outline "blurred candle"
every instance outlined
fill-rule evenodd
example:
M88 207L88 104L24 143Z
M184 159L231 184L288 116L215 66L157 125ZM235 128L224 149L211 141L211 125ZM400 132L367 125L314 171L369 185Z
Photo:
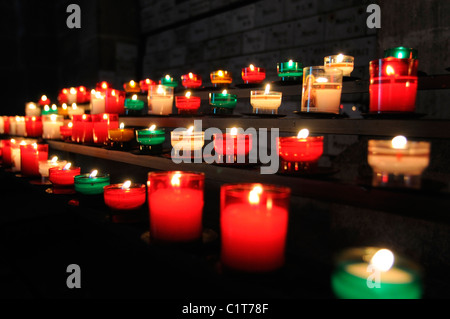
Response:
M55 167L49 168L49 179L53 186L53 194L71 194L75 193L74 184L74 177L80 174L80 167L72 167L70 162L63 167Z
M58 115L61 115L65 117L69 115L68 111L68 107L66 103L63 103L58 109Z
M238 133L237 128L231 128L230 133L220 134L213 134L214 144L214 148L217 158L216 162L235 163L243 163L247 162L247 156L252 148L252 134L246 134Z
M155 85L156 85L156 82L152 80L147 78L148 79L142 80L139 83L141 90L142 93L148 93L150 86Z
M68 162L64 160L60 161L57 156L53 156L51 159L47 159L39 160L38 167L39 173L41 176L41 182L42 184L46 184L50 183L48 179L49 175L49 169L53 167L58 167L63 168L67 163Z
M21 171L21 175L28 177L35 177L40 176L39 171L39 161L46 160L48 159L48 144L40 144L34 143L32 144L20 145Z
M104 187L104 200L106 205L113 210L122 211L128 211L137 209L141 207L145 204L146 198L146 184L141 184L133 183L130 181L125 181L124 183L118 184L112 184Z
M43 123L41 117L42 116L25 116L25 129L26 133L25 136L30 137L41 137L43 132Z
M148 175L148 196L150 223L150 236L157 241L168 242L191 242L201 240L202 232L202 225L204 181L204 174L192 172L170 171L172 172L150 172Z
M168 115L172 113L174 95L174 91L173 87L166 86L160 85L150 86L148 94L148 102L149 108L148 113L154 115Z
M134 81L135 80L131 80L123 85L125 92L130 93L140 93L141 90L140 85L139 83Z
M85 114L85 110L84 107L79 106L75 103L73 103L68 109L68 114L73 120L73 116L77 115L81 115Z
M92 115L93 127L93 142L97 144L107 144L109 137L109 129L119 129L119 118L118 114L112 114L104 113L102 114L96 114Z
M58 112L58 108L56 104L52 104L51 107L49 105L45 105L42 110L41 113L43 115L57 114Z
M16 126L16 135L19 136L25 136L26 134L25 117L23 116L16 116L15 120Z
M202 78L200 75L194 74L192 72L188 72L190 73L181 76L182 84L182 86L188 89L196 89L201 87L202 83Z
M111 89L106 89L105 92L105 113L115 113L120 115L125 113L124 103L125 99L125 95L126 95L124 91L122 91Z
M194 126L187 129L175 130L171 131L171 144L175 152L185 151L192 154L192 152L201 151L204 144L204 132L200 132L194 131Z
M245 84L254 83L260 83L265 79L266 75L265 68L255 67L251 63L250 66L242 69L242 78Z
M93 143L93 127L92 116L89 114L83 114L81 115L73 115L72 137L72 141L79 143Z
M289 60L288 62L277 63L277 72L278 76L282 81L295 80L300 80L302 79L303 71L303 64L298 62L294 62L293 60Z
M216 87L221 86L227 86L232 83L232 75L230 72L222 70L218 70L213 72L210 74L211 83Z
M72 139L72 130L73 124L72 122L68 122L67 125L60 126L60 133L62 140L67 141L71 141Z
M159 84L175 88L176 87L178 86L178 82L172 77L169 75L165 75L162 79L161 77Z
M126 98L125 101L125 114L128 115L138 115L142 114L145 105L143 100L140 100L137 94L133 94L130 98Z
M418 51L417 49L400 46L401 47L395 47L384 50L384 56L385 58L389 57L393 57L401 59L417 59L418 57Z
M40 107L38 107L35 103L31 102L27 103L26 104L25 111L25 115L28 116L33 116L37 117L41 115L41 111Z
M75 87L71 87L68 92L67 97L68 104L78 103L77 98L77 89Z
M281 268L285 262L285 250L288 225L288 216L290 193L290 188L259 184L232 184L221 186L220 200L221 204L220 219L221 241L221 260L224 266L235 270L247 272L269 272Z
M60 127L64 125L64 117L61 115L51 114L53 115L49 115L43 116L43 128L42 137L45 139L59 139L61 138Z
M49 105L51 103L47 96L46 95L42 95L38 103L38 104L42 106Z
M60 105L61 104L67 104L68 102L68 94L69 90L66 88L65 88L61 90L60 91L57 98Z
M91 91L91 98L90 102L91 114L101 114L105 113L105 97L100 91L96 91L95 90Z
M176 96L175 99L176 108L178 109L178 113L181 114L196 114L201 105L201 101L200 97L196 96L192 96L190 91L186 92L185 96Z

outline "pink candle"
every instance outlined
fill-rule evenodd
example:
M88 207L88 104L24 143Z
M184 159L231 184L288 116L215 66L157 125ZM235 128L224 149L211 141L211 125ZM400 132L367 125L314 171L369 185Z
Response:
M225 266L239 271L252 272L264 272L273 271L283 266L285 261L285 247L288 225L288 215L290 192L290 188L258 184L235 184L221 186L221 214L220 218L221 240L221 260Z
M190 242L200 240L202 235L203 190L204 188L204 174L200 173L188 172L175 171L171 172L152 172L148 174L148 196L150 223L150 234L154 239L165 242Z

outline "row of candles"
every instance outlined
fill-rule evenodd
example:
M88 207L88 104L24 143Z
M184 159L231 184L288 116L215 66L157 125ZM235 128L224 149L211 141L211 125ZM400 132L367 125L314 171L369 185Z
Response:
M174 102L179 114L197 114L201 105L201 99L190 91L202 87L202 77L191 72L181 76L183 88L188 89L184 96L174 96L174 90L179 82L169 75L159 79L159 84L149 79L137 82L133 80L123 85L123 91L114 89L106 82L101 82L90 92L83 86L61 90L58 96L58 102L62 105L60 109L45 96L37 103L43 108L42 115L57 113L70 116L84 112L85 107L77 107L77 104L89 105L90 114L111 113L137 115L143 114L148 106L147 113L151 115L171 115ZM399 47L385 50L384 58L369 62L370 80L369 90L370 98L369 111L376 113L403 112L414 112L418 81L417 72L418 63L417 50L410 48ZM340 105L343 77L351 75L355 57L339 54L324 58L324 65L304 67L300 62L290 61L277 64L278 74L283 81L302 79L302 88L301 111L311 113L315 112L336 114L340 113ZM232 76L228 71L218 70L211 73L211 81L214 86L226 88L221 92L209 93L209 102L213 114L231 114L236 106L237 96L226 91L232 80ZM250 103L255 114L277 114L282 100L282 92L270 90L270 84L266 84L264 90L257 89L250 91ZM265 69L252 65L242 69L243 82L247 84L261 84L265 79ZM39 115L40 109L31 103L26 109L27 115Z
M110 175L93 170L89 173L82 174L81 169L66 161L48 157L48 145L25 139L19 143L8 140L2 140L3 165L8 168L10 157L20 157L20 167L16 169L22 176L32 178L41 175L43 184L46 178L53 185L52 192L56 197L60 194L82 194L86 196L100 196L112 214L130 214L142 208L147 201L151 239L157 243L201 243L203 228L202 221L204 201L205 174L198 172L174 171L150 172L147 178L147 185L134 183L129 180L116 184L110 184ZM226 269L248 273L268 273L279 270L285 265L285 251L288 226L291 188L282 186L255 183L223 184L220 191L220 220L221 262ZM390 250L368 247L346 251L337 259L336 268L331 277L332 286L338 298L420 298L422 293L421 282L421 273L416 265L400 256L394 256ZM386 161L400 161L410 155L411 142L402 137L396 137L390 143L397 153L380 154L374 147L382 148L387 146L387 141L379 145L369 145L369 162L374 161L376 156L382 156L379 165L386 165ZM310 143L307 136L295 138L306 145ZM375 275L374 280L370 285L368 280L371 275ZM297 160L296 155L292 154L293 160ZM294 143L290 137L288 143Z

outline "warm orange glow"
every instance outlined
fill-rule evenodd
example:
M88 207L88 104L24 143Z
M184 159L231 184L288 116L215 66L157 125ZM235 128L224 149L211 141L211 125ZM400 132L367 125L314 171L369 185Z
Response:
M175 187L179 187L181 185L181 181L180 180L181 174L179 173L175 173L172 177L171 181L171 185Z
M395 71L392 66L388 65L386 68L386 73L387 75L391 75L395 74Z

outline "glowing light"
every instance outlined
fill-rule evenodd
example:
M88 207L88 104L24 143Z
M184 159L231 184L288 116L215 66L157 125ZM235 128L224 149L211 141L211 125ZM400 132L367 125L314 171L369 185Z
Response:
M56 121L57 117L57 115L55 114L51 114L50 117L51 121L54 122Z
M56 163L58 159L58 158L59 157L56 156L52 157L51 161L52 163Z
M62 109L65 110L67 109L67 104L65 103L62 104Z
M370 263L376 269L380 271L388 271L393 266L394 262L394 256L392 252L390 250L386 249L379 249L373 256Z
M107 89L108 88L108 84L106 82L102 82L102 85L101 86L103 89Z
M225 76L224 75L223 71L219 70L218 72L218 76L221 77Z
M36 121L36 117L33 116L32 119L32 121Z
M129 82L130 86L134 87L136 84L134 80L132 80Z
M104 97L103 96L101 93L102 92L95 92L95 98L99 99Z
M41 100L43 101L47 101L47 99L48 99L46 95L42 95Z
M172 177L171 181L171 185L175 187L179 187L181 184L180 180L181 174L179 173L175 173Z
M73 110L77 109L77 104L75 103L73 103L71 107L73 108L71 109L75 109Z
M120 122L119 129L124 129L124 123L122 122L121 124Z
M83 114L82 117L82 119L86 119L87 118L86 114Z
M53 109L51 110L57 110L57 108L56 104L53 104L51 108Z
M71 163L70 162L66 164L63 168L63 170L69 170L71 166Z
M103 119L106 120L108 119L108 115L107 114L103 114Z
M324 77L320 77L316 79L316 82L320 83L324 83L328 82L328 79Z
M147 85L148 84L150 83L150 79L146 79L145 81Z
M112 96L115 96L115 90L112 90L111 93Z
M95 178L97 175L98 174L98 170L94 170L90 173L89 178Z
M188 75L190 79L193 79L193 73L191 72L190 71Z
M157 91L158 94L164 94L165 92L162 86L158 86Z
M31 103L29 105L28 103L28 108L31 109L36 109L36 104L32 103Z
M393 148L396 149L405 149L407 144L407 140L406 137L402 136L397 136L393 138L391 142Z
M167 81L170 81L171 79L170 75L166 75L165 78Z
M73 127L73 123L71 122L69 122L68 125L69 128L72 128Z
M386 67L386 73L387 75L391 75L395 74L395 71L393 67L389 65Z
M137 96L135 93L132 97L132 100L137 100Z
M306 139L309 135L309 130L307 129L301 129L298 134L297 137L299 139Z
M268 94L270 91L270 84L267 84L265 88L265 94Z
M238 132L237 128L236 127L232 127L234 128L231 128L230 133L231 135L236 136Z
M337 63L341 63L343 61L344 57L345 56L341 53L337 55L336 60Z
M67 94L67 92L68 92L66 88L65 87L62 91L63 94Z
M44 106L44 111L49 111L50 109L51 108L47 105Z
M131 182L132 181L128 180L123 183L121 188L124 189L129 189L131 185Z
M73 87L71 87L70 90L70 94L76 94L77 92L77 90Z
M80 87L79 88L80 92L84 92L85 88L82 86Z
M185 95L186 98L190 98L191 94L191 93L189 90Z
M288 66L291 67L293 66L293 60L289 60L288 62Z
M226 89L222 91L222 94L225 95L227 94L227 90Z
M250 204L259 204L260 200L260 196L258 195L262 194L262 190L263 191L261 186L255 186L249 193L248 199Z
M157 126L153 124L153 126L152 124L149 128L150 131L154 131L156 127Z
M249 64L251 65L249 67L251 71L254 71L254 67L255 68L253 64Z

